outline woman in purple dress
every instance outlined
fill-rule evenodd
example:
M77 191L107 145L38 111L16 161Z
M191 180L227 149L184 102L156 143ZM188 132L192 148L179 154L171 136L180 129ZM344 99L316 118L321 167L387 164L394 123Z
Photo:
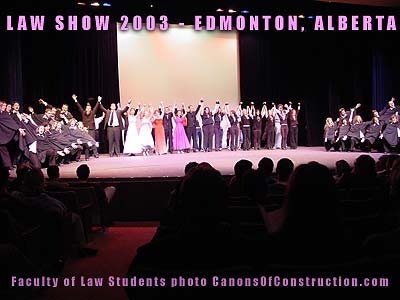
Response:
M184 128L183 124L183 120L185 117L181 110L177 110L175 115L174 118L175 122L175 126L173 138L173 144L174 150L178 151L178 153L182 154L185 150L190 148L190 144L187 138Z

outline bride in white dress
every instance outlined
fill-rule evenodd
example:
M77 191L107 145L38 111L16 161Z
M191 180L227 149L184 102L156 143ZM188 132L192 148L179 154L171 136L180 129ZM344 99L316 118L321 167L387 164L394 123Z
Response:
M152 124L153 118L153 112L152 107L147 107L145 104L140 113L141 123L139 134L139 139L141 147L142 152L144 156L148 156L150 153L150 151L154 149L154 142L152 134L152 130L153 126Z
M140 142L137 127L137 117L135 113L135 111L137 112L135 108L131 108L129 111L128 116L128 120L129 124L124 147L123 153L128 154L133 154L140 153L142 152L142 148Z

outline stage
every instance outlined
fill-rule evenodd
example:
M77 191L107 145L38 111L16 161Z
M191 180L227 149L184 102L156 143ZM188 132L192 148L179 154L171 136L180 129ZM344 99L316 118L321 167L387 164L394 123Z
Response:
M101 155L98 159L91 157L89 161L82 160L81 162L65 165L60 168L60 172L61 178L76 178L75 171L78 166L85 163L89 165L92 179L99 178L115 179L122 178L145 178L178 177L183 176L184 172L184 168L187 163L192 161L201 162L207 162L220 171L224 175L232 175L235 163L241 159L247 159L253 162L254 168L257 168L258 161L263 157L268 157L272 159L275 165L282 158L289 158L294 162L295 166L312 161L316 161L329 167L334 169L336 161L343 159L353 165L355 159L360 155L366 153L358 152L326 152L323 147L300 147L295 150L263 150L237 151L233 152L225 149L220 152L202 152L178 154L173 154L144 156L140 155L136 156L130 156L110 157L105 154ZM384 153L368 153L376 160Z

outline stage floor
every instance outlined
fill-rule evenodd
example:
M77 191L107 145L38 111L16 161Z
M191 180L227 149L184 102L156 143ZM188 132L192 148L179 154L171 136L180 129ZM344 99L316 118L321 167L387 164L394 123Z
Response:
M60 167L60 172L61 178L76 178L75 171L80 164L88 164L91 170L90 178L140 178L163 177L176 177L183 176L184 172L184 168L187 163L192 161L201 162L207 162L220 171L224 175L230 175L234 173L233 169L236 162L241 159L247 159L253 162L254 168L257 168L258 161L263 157L270 157L274 162L275 166L279 159L284 158L289 158L297 165L313 161L319 162L331 168L335 168L335 162L342 159L346 160L352 165L357 157L364 153L358 152L326 152L323 147L300 147L295 150L261 150L239 151L233 152L228 150L224 150L220 152L203 152L179 154L168 154L160 156L155 155L147 156L132 156L110 157L104 154L97 159L91 157L89 161L83 161L66 165ZM383 154L381 153L369 153L376 160Z

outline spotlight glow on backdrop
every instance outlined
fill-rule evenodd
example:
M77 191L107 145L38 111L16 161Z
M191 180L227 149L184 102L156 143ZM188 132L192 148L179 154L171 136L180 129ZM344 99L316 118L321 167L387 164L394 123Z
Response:
M118 55L120 90L121 103L125 104L130 97L135 104L139 102L157 106L161 100L168 104L197 104L202 96L208 104L213 104L218 98L221 102L240 103L239 83L238 44L236 32L202 31L194 31L191 26L183 26L171 25L167 31L148 31L144 30L138 31L129 30L125 31L118 30L117 38L118 42Z

